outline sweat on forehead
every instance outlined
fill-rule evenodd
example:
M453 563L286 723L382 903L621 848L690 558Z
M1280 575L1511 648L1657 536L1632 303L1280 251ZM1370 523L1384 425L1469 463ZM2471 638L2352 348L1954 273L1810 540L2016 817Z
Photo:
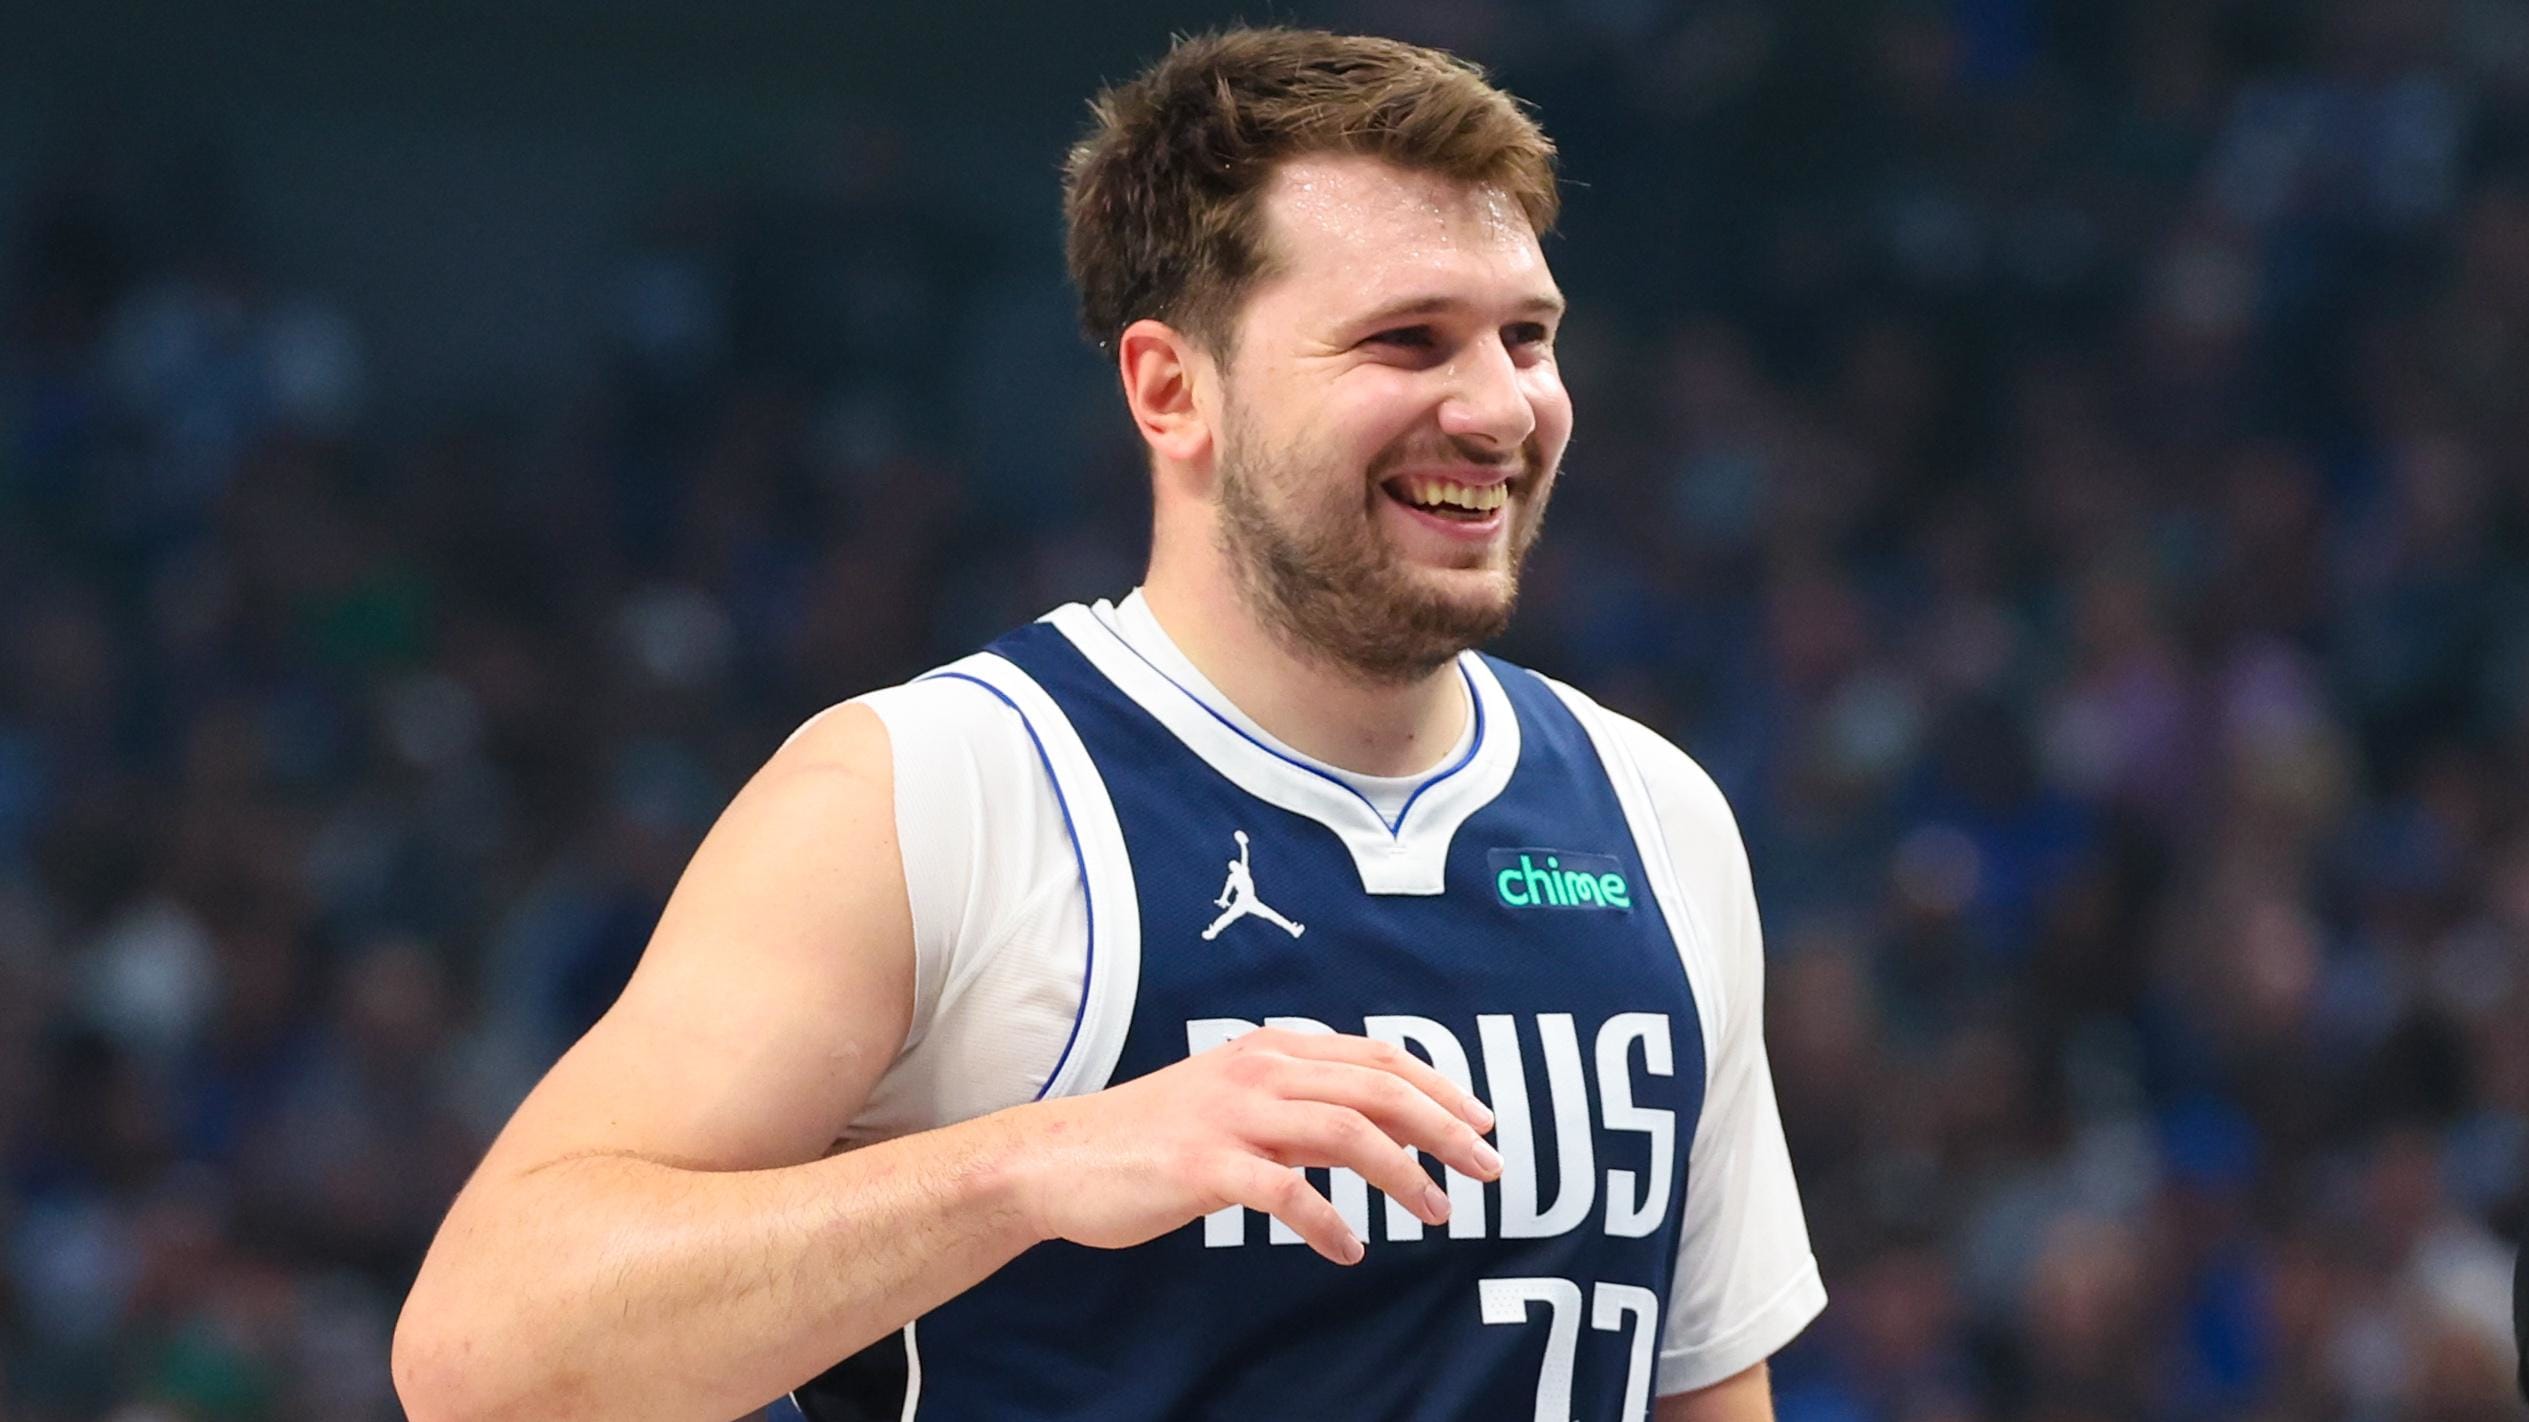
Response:
M1445 300L1460 296L1484 304L1536 295L1551 299L1552 284L1534 231L1517 202L1498 188L1358 157L1292 160L1259 191L1259 270L1252 301L1298 298L1312 308L1327 299L1348 307L1384 303L1405 295ZM1504 293L1502 283L1538 290Z
M1470 183L1438 173L1403 168L1364 156L1313 156L1290 160L1279 167L1260 195L1271 234L1297 243L1330 246L1347 260L1404 241L1465 246L1533 247L1536 235L1518 202L1496 185Z

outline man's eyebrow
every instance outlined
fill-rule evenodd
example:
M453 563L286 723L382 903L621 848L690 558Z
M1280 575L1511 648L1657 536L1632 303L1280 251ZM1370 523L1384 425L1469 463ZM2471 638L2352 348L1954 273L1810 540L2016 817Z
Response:
M1405 297L1380 307L1347 324L1370 327L1457 310L1471 304L1456 298L1439 295ZM1514 310L1524 316L1560 317L1566 309L1566 299L1558 292L1534 293L1515 305Z

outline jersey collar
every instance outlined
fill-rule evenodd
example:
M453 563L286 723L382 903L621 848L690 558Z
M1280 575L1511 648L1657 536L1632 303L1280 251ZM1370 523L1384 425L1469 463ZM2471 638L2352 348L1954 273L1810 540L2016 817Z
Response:
M1521 732L1509 698L1482 657L1462 652L1455 663L1470 692L1475 729L1463 753L1429 773L1391 822L1331 768L1259 739L1178 681L1120 635L1098 609L1072 603L1045 617L1099 670L1194 753L1247 794L1324 825L1344 842L1369 893L1430 895L1444 892L1447 851L1458 827L1505 788L1518 759Z

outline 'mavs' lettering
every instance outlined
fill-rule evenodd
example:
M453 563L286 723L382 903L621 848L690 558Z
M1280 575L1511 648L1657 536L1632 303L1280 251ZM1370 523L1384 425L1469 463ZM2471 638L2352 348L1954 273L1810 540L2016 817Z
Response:
M1479 1014L1475 1029L1496 1122L1495 1143L1504 1163L1498 1221L1489 1221L1484 1183L1447 1168L1443 1184L1452 1206L1446 1229L1449 1238L1534 1238L1568 1234L1591 1218L1601 1183L1594 1129L1640 1135L1648 1141L1649 1178L1619 1167L1604 1170L1603 1228L1610 1236L1643 1237L1662 1227L1669 1209L1677 1142L1676 1112L1639 1104L1633 1060L1638 1045L1643 1074L1665 1078L1675 1073L1671 1021L1665 1013L1630 1012L1607 1018L1585 1057L1572 1013L1541 1014L1533 1018L1543 1057L1541 1082L1526 1059L1517 1018L1509 1014ZM1455 1032L1428 1017L1396 1014L1365 1017L1361 1034L1411 1050L1470 1092L1476 1090L1467 1047ZM1261 1023L1224 1017L1188 1021L1188 1051L1198 1054L1262 1025L1295 1032L1332 1033L1328 1024L1304 1017L1268 1017ZM1328 1197L1358 1238L1371 1243L1369 1186L1355 1171L1337 1168L1330 1173ZM1204 1218L1204 1243L1214 1248L1247 1243L1244 1207L1229 1206ZM1419 1240L1426 1226L1402 1206L1389 1200L1382 1214L1385 1240ZM1557 1171L1555 1197L1540 1199L1539 1118L1551 1126ZM1267 1234L1273 1244L1299 1243L1297 1233L1275 1219ZM1589 1117L1589 1079L1594 1073L1601 1107L1596 1124Z

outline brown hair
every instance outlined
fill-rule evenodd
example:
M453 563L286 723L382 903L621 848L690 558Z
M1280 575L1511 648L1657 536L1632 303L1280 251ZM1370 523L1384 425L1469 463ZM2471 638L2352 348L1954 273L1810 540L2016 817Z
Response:
M1238 28L1178 40L1167 55L1133 80L1104 89L1092 103L1094 127L1067 155L1064 192L1068 263L1088 339L1107 347L1134 319L1158 318L1226 357L1237 309L1268 264L1258 195L1280 162L1309 154L1357 155L1501 189L1518 203L1540 236L1551 229L1559 206L1551 142L1517 100L1491 85L1477 66L1436 50L1384 39L1287 28Z

